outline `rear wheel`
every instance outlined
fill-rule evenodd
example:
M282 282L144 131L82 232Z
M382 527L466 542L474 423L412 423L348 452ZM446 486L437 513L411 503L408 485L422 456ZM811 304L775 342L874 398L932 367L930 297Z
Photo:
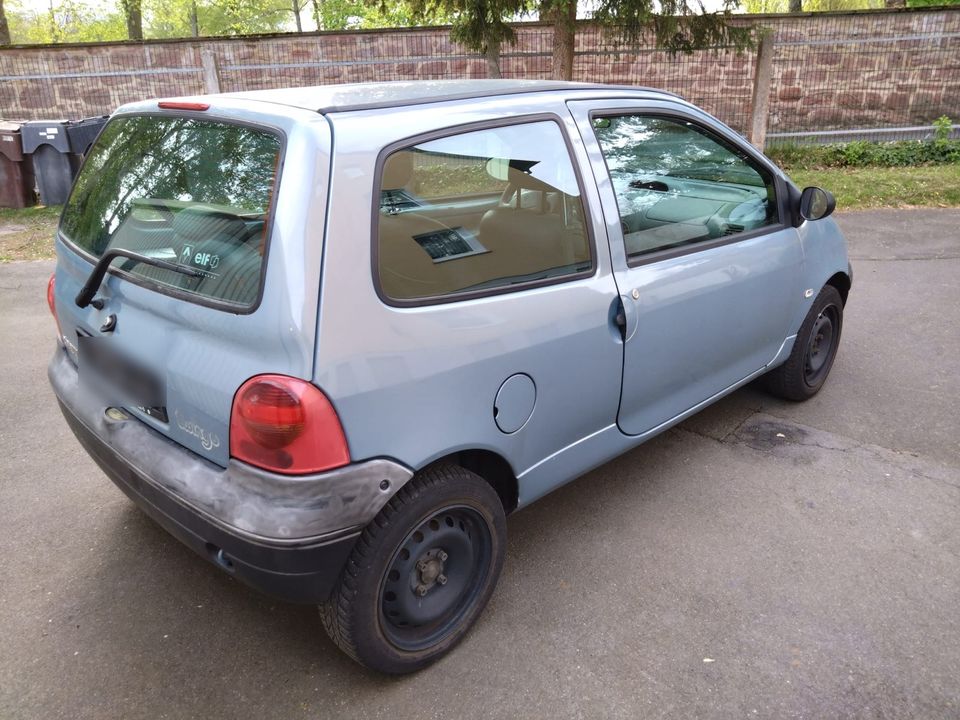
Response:
M833 286L827 285L820 292L800 328L788 361L766 374L766 387L774 394L787 400L800 401L808 399L817 393L823 385L832 367L838 349L842 326L843 306L840 294Z
M425 469L401 489L363 532L329 601L320 607L325 628L333 641L355 660L375 670L395 674L413 672L439 659L461 640L482 611L494 589L504 560L506 534L504 512L497 493L481 478L458 466L442 465Z

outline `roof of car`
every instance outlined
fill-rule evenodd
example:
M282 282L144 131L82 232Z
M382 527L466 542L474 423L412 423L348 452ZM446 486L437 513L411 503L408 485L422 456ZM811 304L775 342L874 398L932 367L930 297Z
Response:
M478 98L514 94L564 90L595 90L617 88L622 90L643 91L677 98L673 93L649 88L630 86L618 86L573 82L530 80L469 79L465 80L429 80L346 84L227 93L227 97L269 102L326 113L414 105L452 100Z

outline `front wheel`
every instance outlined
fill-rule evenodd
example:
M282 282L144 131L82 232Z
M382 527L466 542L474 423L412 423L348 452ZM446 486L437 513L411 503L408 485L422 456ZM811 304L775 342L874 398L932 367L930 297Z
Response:
M766 375L766 384L769 391L782 398L794 401L807 400L821 389L832 367L838 349L843 319L843 301L835 287L827 285L820 292L810 309L801 327L788 360Z
M320 607L324 625L333 642L356 661L378 671L394 674L409 673L425 667L451 650L464 636L490 599L503 565L506 538L505 515L498 495L481 477L455 465L437 465L418 474L394 496L362 533L329 600Z

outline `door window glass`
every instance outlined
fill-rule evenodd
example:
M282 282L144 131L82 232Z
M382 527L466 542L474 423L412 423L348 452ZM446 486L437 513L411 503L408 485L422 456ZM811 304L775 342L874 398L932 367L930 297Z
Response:
M608 168L616 196L627 254L633 257L749 232L779 222L773 179L769 172L754 162L743 152L712 136L694 123L653 116L625 115L594 118L594 129Z

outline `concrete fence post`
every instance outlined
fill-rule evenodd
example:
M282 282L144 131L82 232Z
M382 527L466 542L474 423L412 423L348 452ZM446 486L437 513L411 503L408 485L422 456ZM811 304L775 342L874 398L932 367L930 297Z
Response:
M759 42L756 58L752 99L750 140L754 146L763 151L765 144L769 111L769 103L773 71L774 39L772 35L765 35Z
M203 88L205 94L215 94L221 92L219 71L216 57L212 49L206 48L200 51L202 72Z

